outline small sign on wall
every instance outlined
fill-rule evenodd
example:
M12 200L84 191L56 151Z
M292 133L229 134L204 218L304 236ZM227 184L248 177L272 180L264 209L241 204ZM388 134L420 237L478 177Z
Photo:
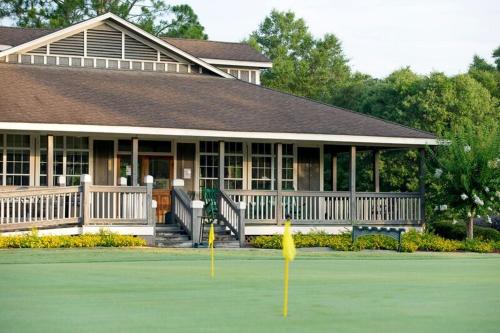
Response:
M184 168L183 171L183 179L191 179L192 175L192 170L189 168Z

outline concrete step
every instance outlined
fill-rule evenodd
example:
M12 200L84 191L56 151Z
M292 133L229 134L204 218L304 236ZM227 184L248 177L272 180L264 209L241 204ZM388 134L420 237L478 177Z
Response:
M192 243L191 241L185 242L164 242L158 241L155 243L157 247L168 248L190 248L192 247Z
M179 225L170 225L168 226L157 226L156 229L157 232L179 232L183 230Z
M164 237L156 237L156 241L171 242L176 242L189 241L189 237L186 235L176 235L178 236Z
M185 235L187 234L183 231L175 232L158 232L157 230L156 235L158 237L170 237L180 235Z

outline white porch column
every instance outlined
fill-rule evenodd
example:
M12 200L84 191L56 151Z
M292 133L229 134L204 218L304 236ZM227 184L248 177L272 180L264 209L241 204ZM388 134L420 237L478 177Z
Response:
M350 180L349 184L350 196L350 220L355 223L356 217L356 146L351 146L350 153L350 163L349 168Z
M422 225L425 226L425 148L420 148L419 151L419 183L420 205L420 220Z
M332 191L336 192L338 187L337 176L337 152L335 151L336 152L332 152Z
M220 141L219 144L219 188L221 191L224 190L224 168L225 145L224 141Z
M54 161L53 156L54 158L54 139L53 135L48 135L47 138L47 185L51 188L54 184L53 174L54 166Z
M132 186L138 186L138 181L137 183L138 177L138 138L132 138Z
M380 150L378 149L374 149L373 152L373 170L374 184L374 188L375 192L380 192Z
M277 190L276 213L276 217L278 225L280 225L282 220L283 220L282 203L282 160L283 162L282 153L282 144L278 143L276 148L277 166L277 176L276 174L277 184L276 188Z

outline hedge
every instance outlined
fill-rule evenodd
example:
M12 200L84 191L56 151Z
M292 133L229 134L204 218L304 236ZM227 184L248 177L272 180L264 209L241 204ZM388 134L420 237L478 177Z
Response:
M343 251L354 251L366 249L389 250L397 250L398 245L396 240L386 236L380 235L373 235L360 237L353 244L351 240L351 234L347 233L336 235L329 235L325 233L319 233L301 234L299 233L294 235L295 244L297 248L308 247L329 247L334 250ZM406 252L425 251L448 252L462 251L479 252L493 252L500 249L500 242L486 241L477 240L471 241L463 241L451 240L429 233L419 233L413 230L403 234L402 245L402 251ZM272 235L270 236L255 236L250 240L251 245L257 248L274 249L281 249L281 235Z
M146 242L144 239L127 235L121 235L102 230L100 233L94 234L87 234L72 236L39 236L37 231L33 230L31 233L13 236L0 236L0 248L72 248L105 247L120 247L141 246L145 246Z
M461 240L466 240L466 227L465 223L458 223L454 224L449 222L435 222L430 225L434 233L440 236L448 239ZM475 238L487 241L493 241L497 242L500 241L500 232L495 229L491 228L478 226L474 226L474 238Z

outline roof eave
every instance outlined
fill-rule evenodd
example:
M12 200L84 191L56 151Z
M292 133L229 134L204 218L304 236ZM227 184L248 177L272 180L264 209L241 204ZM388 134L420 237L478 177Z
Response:
M69 124L41 123L0 122L0 130L17 131L31 131L53 133L92 133L126 135L162 136L181 137L194 137L244 139L267 140L302 141L310 141L336 144L349 145L388 146L403 147L415 147L434 146L443 144L440 139L434 138L404 137L391 137L356 135L346 135L303 133L250 132L236 131L229 131L198 129L122 126Z
M272 68L273 65L272 62L249 61L237 60L225 59L203 58L199 58L210 64L215 65L239 66L244 67L255 67L264 69L265 68Z

